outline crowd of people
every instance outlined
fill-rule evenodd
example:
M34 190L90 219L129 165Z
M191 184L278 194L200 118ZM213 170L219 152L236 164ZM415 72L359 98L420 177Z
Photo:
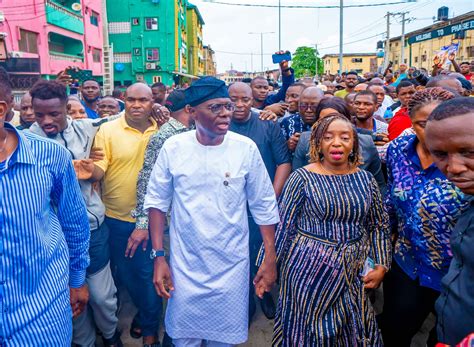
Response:
M203 77L181 88L139 82L103 97L100 83L90 78L74 89L66 69L52 81L40 80L15 104L7 70L0 70L0 225L2 229L0 295L0 346L94 346L99 335L105 346L123 346L119 325L120 291L127 291L137 309L129 330L131 337L142 340L143 346L234 346L245 342L258 302L266 318L274 319L273 346L408 346L430 315L436 318L425 344L454 346L474 337L474 135L473 61L457 64L454 55L449 56L455 71L444 70L436 64L431 72L402 65L394 72L390 64L384 74L352 72L297 80L287 60L280 63L282 86L261 77L228 85L212 76ZM278 286L278 302L272 295L272 287Z

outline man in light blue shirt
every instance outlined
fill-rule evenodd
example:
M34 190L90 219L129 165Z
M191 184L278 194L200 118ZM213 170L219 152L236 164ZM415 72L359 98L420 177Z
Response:
M89 240L89 226L87 213L73 166L71 156L64 147L49 140L41 138L27 132L21 133L5 121L8 105L8 96L11 92L10 85L0 82L0 230L1 234L0 249L0 344L15 346L71 346L72 317L80 314L84 309L88 300L88 291L85 285L86 269L89 264L88 248Z

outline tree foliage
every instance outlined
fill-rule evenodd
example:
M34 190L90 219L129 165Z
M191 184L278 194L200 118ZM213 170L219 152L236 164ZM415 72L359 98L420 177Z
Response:
M292 68L294 69L296 78L307 77L311 77L315 76L316 64L316 59L318 59L318 75L322 75L324 70L323 62L321 58L316 57L316 50L312 47L302 46L297 48L293 56L292 63Z

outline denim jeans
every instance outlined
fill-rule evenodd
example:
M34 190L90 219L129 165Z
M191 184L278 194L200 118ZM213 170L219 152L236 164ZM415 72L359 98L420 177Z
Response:
M110 229L110 234L109 238L112 264L117 267L117 273L120 283L124 285L129 293L134 304L138 310L137 319L142 331L142 336L149 336L158 335L159 324L161 319L162 309L162 301L155 289L153 283L153 260L150 259L151 241L148 242L146 251L144 252L140 244L132 258L125 257L125 252L128 240L135 227L136 224L106 217L105 221Z

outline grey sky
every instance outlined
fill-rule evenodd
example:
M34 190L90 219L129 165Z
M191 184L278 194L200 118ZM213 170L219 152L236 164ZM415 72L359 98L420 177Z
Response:
M278 49L278 8L243 7L213 4L203 0L190 0L198 6L205 22L204 31L204 43L209 44L216 52L217 67L219 72L227 70L233 65L234 69L243 70L260 70L260 35L250 35L249 32L275 32L264 37L264 68L272 68L271 53ZM345 8L344 13L344 42L360 41L350 44L345 44L345 52L376 52L376 41L385 39L386 23L385 15L387 11L393 12L410 11L406 18L417 18L406 25L408 32L433 24L432 17L437 15L437 9L444 5L450 7L449 16L458 15L474 10L474 0L419 0L415 3L359 8ZM339 9L282 9L282 48L293 52L298 46L318 43L320 54L338 53L339 35ZM281 0L282 5L338 5L340 0ZM237 3L277 5L279 0L220 0L224 2ZM347 5L397 2L401 0L344 0ZM398 19L393 19L391 27L391 37L401 35L401 26ZM229 54L224 52L238 52L242 54ZM252 60L250 53L254 53Z

